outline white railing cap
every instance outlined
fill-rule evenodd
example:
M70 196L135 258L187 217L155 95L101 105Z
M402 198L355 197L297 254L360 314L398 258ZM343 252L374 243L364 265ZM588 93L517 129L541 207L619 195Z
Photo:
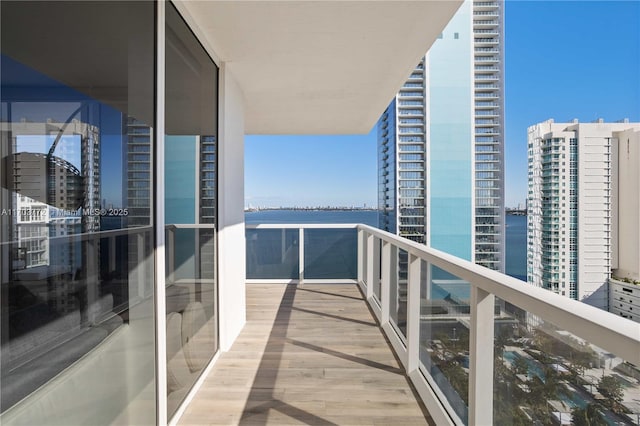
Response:
M636 365L640 365L640 324L587 304L554 293L548 290L534 286L517 279L426 246L366 225L358 225L359 228L420 258L528 312L539 316L550 323L568 331Z

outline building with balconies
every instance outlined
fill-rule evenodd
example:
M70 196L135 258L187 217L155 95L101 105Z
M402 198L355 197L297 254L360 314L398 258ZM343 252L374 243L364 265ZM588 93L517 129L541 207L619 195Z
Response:
M469 1L464 2L431 48L421 60L378 121L379 203L379 224L380 228L496 270L504 271L504 42L504 3L500 1Z
M606 123L601 120L591 123L557 123L550 120L530 127L528 134L529 185L528 206L528 282L565 296L607 309L609 305L608 281L613 271L623 277L637 279L637 242L638 212L633 201L638 199L636 174L637 156L631 156L631 149L636 149L640 124L627 122Z
M640 325L516 280L449 254L361 224L246 226L244 220L244 134L367 133L459 6L461 2L301 2L175 1L1 2L2 69L0 156L0 238L1 424L31 425L267 424L506 424L517 421L548 422L568 416L574 407L599 401L594 414L615 422L634 422ZM23 121L42 122L43 115L63 124L78 114L99 133L99 185L94 185L104 208L84 210L94 224L114 217L112 229L89 229L85 232L49 237L57 247L78 246L88 260L74 276L57 275L75 289L76 308L66 312L56 309L56 297L38 277L23 281L11 255L18 244L11 230L11 215L22 190L12 175L17 146L9 143L14 125ZM621 397L605 396L599 392L601 376L625 386ZM522 321L529 313L542 319L535 327ZM43 129L30 137L45 142L49 134ZM406 282L406 296L401 294L399 282ZM404 258L406 271L397 267Z

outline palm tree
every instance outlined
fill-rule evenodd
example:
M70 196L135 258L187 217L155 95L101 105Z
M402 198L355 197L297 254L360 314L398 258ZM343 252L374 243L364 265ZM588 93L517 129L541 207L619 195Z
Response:
M513 366L516 373L517 374L522 374L527 375L529 366L527 361L524 357L520 356L517 356L514 362Z
M574 407L571 412L572 418L572 422L574 426L607 426L607 423L604 418L599 408L595 403L591 403L584 408Z

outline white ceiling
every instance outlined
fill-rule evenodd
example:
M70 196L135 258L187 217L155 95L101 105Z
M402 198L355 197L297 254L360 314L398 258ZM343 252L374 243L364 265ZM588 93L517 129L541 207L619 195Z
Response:
M251 134L337 134L368 133L416 64L425 53L460 5L463 0L367 1L318 0L314 1L247 1L186 0L177 5L198 36L206 38L205 45L212 49L217 60L224 61L244 92L246 104L246 133Z

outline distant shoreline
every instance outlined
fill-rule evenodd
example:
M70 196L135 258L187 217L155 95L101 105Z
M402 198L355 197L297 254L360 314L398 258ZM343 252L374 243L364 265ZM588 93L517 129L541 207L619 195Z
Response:
M243 212L273 211L377 211L377 208L361 207L265 207L263 208L245 208Z
M249 212L270 211L377 211L377 208L365 207L261 207L259 208L245 208L244 211L245 213ZM522 216L527 216L527 212L523 210L506 210L505 215Z

